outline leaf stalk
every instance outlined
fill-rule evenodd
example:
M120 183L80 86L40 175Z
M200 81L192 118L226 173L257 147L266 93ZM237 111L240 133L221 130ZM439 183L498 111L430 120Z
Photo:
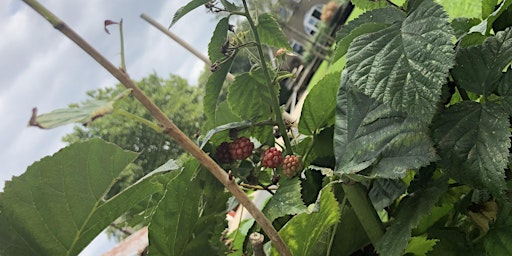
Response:
M260 38L256 27L254 21L250 15L248 6L246 0L243 0L244 9L245 11L243 15L246 17L253 33L255 41L259 43L256 44L261 64L261 67L265 77L265 79L271 99L270 103L272 110L275 114L276 121L278 125L279 131L283 138L288 155L289 154L293 154L293 151L289 137L287 136L287 132L285 124L280 110L278 98L274 90L274 82L273 84L269 73L268 68L265 63L265 56L264 56Z

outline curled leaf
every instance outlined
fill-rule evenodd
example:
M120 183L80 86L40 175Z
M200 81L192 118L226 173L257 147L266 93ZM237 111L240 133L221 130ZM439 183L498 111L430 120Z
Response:
M89 125L96 119L108 114L112 113L115 107L115 103L121 99L126 97L132 90L126 90L110 101L104 100L93 100L87 101L80 105L76 104L72 104L67 108L57 109L49 113L45 113L37 116L37 108L32 109L32 115L29 121L29 126L35 126L44 129L49 129L76 122L81 123L85 126Z
M108 31L107 26L111 25L118 24L122 23L122 18L120 22L116 22L111 20L105 20L104 23L104 29L107 34L110 34L109 29Z

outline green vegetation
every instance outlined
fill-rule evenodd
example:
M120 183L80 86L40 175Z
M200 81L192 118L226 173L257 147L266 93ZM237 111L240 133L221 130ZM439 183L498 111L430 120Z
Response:
M388 255L511 255L512 214L510 167L512 96L512 10L512 0L486 0L467 8L480 12L467 18L451 18L443 6L432 0L410 0L399 6L388 0L364 0L352 1L366 11L345 25L338 33L330 68L308 92L298 123L284 123L279 102L279 80L289 77L288 73L271 69L263 53L264 47L291 50L276 20L269 13L252 12L245 0L234 2L193 0L177 11L171 25L191 11L203 5L219 14L220 18L209 46L212 73L206 82L203 104L207 131L194 143L118 69L105 65L152 115L129 107L134 105L106 91L90 94L94 99L115 98L115 101L93 101L67 112L59 111L33 117L32 125L46 127L49 121L64 124L70 121L69 113L87 114L87 123L109 113L123 115L173 139L191 154L178 162L171 159L124 190L109 198L109 192L124 170L138 155L99 139L74 143L52 156L35 163L22 175L7 184L0 198L0 255L75 255L106 226L135 206L141 223L148 224L150 255L351 255L371 254ZM225 77L239 51L248 48L256 54L251 70L236 75L232 83L224 83ZM226 204L237 200L253 217L242 221L232 234L225 234ZM255 190L269 191L270 199L259 210L247 196ZM61 30L68 28L40 5L26 1ZM230 26L231 15L247 20L247 31L236 31ZM99 134L119 127L100 127ZM265 241L250 239L263 232ZM154 76L150 85L163 82ZM252 37L238 37L239 33L251 33ZM102 60L102 56L89 52L96 59ZM120 88L115 94L126 95ZM76 40L81 47L87 43ZM181 80L173 78L170 85ZM138 131L128 131L126 137Z

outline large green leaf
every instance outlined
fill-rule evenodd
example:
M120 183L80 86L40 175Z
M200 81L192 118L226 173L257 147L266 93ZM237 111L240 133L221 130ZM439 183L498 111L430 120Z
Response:
M284 34L275 18L269 13L263 13L258 16L258 23L256 26L260 39L261 43L273 47L280 48L284 48L291 51L291 47L288 40Z
M452 76L461 87L469 91L486 96L491 94L498 86L498 82L503 75L503 69L512 61L512 28L499 32L494 37L488 37L481 45L465 48L460 48L457 53L456 60L456 64L452 71Z
M267 86L259 82L258 77L262 73L258 70L250 73L243 73L237 76L228 90L227 101L229 106L234 113L244 120L257 118L259 120L263 119L264 120L269 118L271 114L271 107L269 103L271 99L267 89Z
M44 129L49 129L73 123L80 123L84 125L89 125L96 119L111 113L114 109L115 103L124 98L131 92L131 88L121 93L111 100L89 100L80 105L74 104L67 108L63 109L57 109L51 112L39 115L37 115L37 109L33 108L33 114L29 122L29 126L35 126Z
M286 179L280 184L279 188L276 192L266 204L262 211L271 222L276 219L283 216L288 215L294 215L299 214L306 211L307 209L302 200L301 195L301 189L300 181L297 177L293 179Z
M137 154L121 150L118 146L96 139L84 142L73 144L50 157L46 157L30 166L24 174L6 183L4 190L0 195L0 255L76 255L105 228L123 213L142 200L161 190L161 186L146 179L137 183L121 193L106 201L104 197L118 176L127 164L134 160Z
M435 153L428 135L428 130L422 122L403 113L395 111L385 104L377 101L354 89L346 77L346 73L344 71L340 88L337 97L337 107L334 140L334 147L337 167L335 171L339 173L356 173L368 168L366 175L393 179L404 176L407 169L415 169L425 165L435 159Z
M148 231L148 236L151 242L147 251L152 255L183 255L188 245L191 241L194 227L199 218L199 202L201 194L201 189L198 182L193 179L199 167L199 162L191 160L184 165L182 172L170 179L165 189L164 195L160 201L152 217Z
M347 24L341 27L340 31L337 33L336 38L338 41L336 45L336 49L334 54L333 61L336 61L346 54L350 44L355 38L361 35L381 30L396 22L402 22L405 17L405 13L397 8L389 7L367 11L358 17Z
M327 231L335 224L339 222L340 214L339 206L331 189L331 186L326 186L321 191L319 197L319 211L310 213L302 213L292 218L279 232L280 235L288 246L294 256L303 256L315 255L311 253L315 251L315 250L323 233ZM278 255L274 248L271 254Z
M491 103L485 104L465 101L452 106L438 116L433 122L433 135L440 153L442 165L451 176L459 182L468 184L481 189L487 189L495 195L500 194L505 188L505 169L508 161L510 142L510 133L507 115L499 106Z
M379 255L394 256L398 256L402 255L408 244L411 237L412 230L419 222L422 216L428 215L431 209L438 200L441 195L447 188L447 183L446 179L443 178L433 181L424 189L415 192L402 199L399 205L395 219L379 242L374 246L379 254Z
M442 84L446 83L449 69L453 66L454 53L452 39L452 31L448 21L448 16L441 7L430 0L416 1L403 22L395 23L384 29L357 37L350 45L347 55L347 69L351 80L357 88L373 98L386 103L396 110L405 112L429 122L437 109L436 104L440 97Z
M174 15L171 23L169 27L169 28L173 26L176 22L188 13L193 10L209 2L211 2L211 0L194 0L190 1L184 6L179 9L178 10Z
M340 73L331 73L324 76L311 90L306 97L302 110L300 120L298 126L300 133L308 135L312 135L321 129L330 126L334 123L334 115L336 104L336 95L340 82Z

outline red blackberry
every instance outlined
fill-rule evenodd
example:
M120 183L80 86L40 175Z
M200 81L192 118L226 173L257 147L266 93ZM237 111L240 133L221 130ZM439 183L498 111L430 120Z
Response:
M234 141L230 144L230 148L229 150L232 158L236 160L242 160L252 155L252 152L254 148L254 144L246 137L240 137Z
M286 155L283 161L283 170L285 175L289 178L296 176L301 169L301 163L298 157L294 155Z
M227 164L233 162L233 158L231 157L230 148L230 143L226 142L223 142L216 148L215 157L219 162L219 163L223 163Z
M280 166L282 162L282 152L275 147L271 147L271 148L265 151L263 157L262 162L262 166L272 168L276 168Z

